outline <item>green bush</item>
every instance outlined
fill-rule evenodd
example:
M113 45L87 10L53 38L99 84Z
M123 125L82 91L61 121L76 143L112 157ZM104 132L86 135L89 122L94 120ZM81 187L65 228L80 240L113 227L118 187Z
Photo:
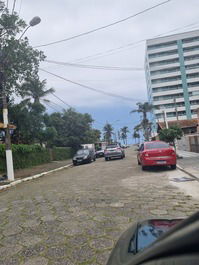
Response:
M71 148L67 147L55 147L52 149L48 149L44 148L39 145L27 145L21 144L17 145L13 144L12 147L13 157L14 169L21 169L30 167L50 162L53 160L64 160L69 159L72 157L73 153ZM5 145L0 144L0 172L5 172L6 170Z
M59 160L63 160L70 159L72 156L72 149L69 147L54 147L52 150L52 159L56 161Z
M50 162L51 161L50 154L49 150L45 149L38 145L26 145L20 144L18 145L12 145L13 158L14 168L16 169L20 169L30 167L41 164ZM3 172L6 170L5 150L5 145L0 145L0 171Z

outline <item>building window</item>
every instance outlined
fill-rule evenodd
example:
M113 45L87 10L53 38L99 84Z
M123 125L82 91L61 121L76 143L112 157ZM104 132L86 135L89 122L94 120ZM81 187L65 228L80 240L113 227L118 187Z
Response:
M196 37L186 38L182 40L182 43L190 43L195 41L199 41L199 36Z
M186 52L192 51L199 50L199 46L192 46L194 47L189 47L183 48L183 51Z
M192 74L187 74L186 77L189 78L195 78L199 77L199 73L190 73Z
M199 86L199 82L192 82L187 84L189 88L190 87L195 87Z
M171 64L175 63L179 63L179 59L177 57L176 59L164 60L156 62L149 63L150 67L158 66Z
M173 86L169 86L154 88L152 89L153 93L155 93L160 92L173 90L182 89L182 86L180 85L175 85Z
M176 117L176 112L168 112L167 115L167 117ZM186 112L184 111L178 111L178 116L185 116L186 114Z
M184 60L187 61L194 60L199 58L199 54L195 55L189 56L184 56Z
M189 70L187 69L195 69L199 68L199 63L195 64L187 65L186 64L185 69Z
M194 100L190 101L190 104L193 105L199 105L199 100Z
M151 75L156 75L160 74L169 73L180 71L180 68L178 67L173 67L175 68L161 69L163 70L151 71L151 73L150 71Z
M165 109L166 107L166 109L178 107L184 107L185 105L185 103L183 102L177 102L176 104L174 103L166 104L156 105L155 108L156 110Z
M151 54L148 55L149 58L154 58L163 56L167 56L171 55L178 54L178 50L175 49L175 50L168 51L162 52Z
M176 76L174 77L161 78L153 80L152 79L151 83L154 84L166 82L175 81L177 80L181 80L181 76Z
M169 47L177 44L177 42L175 41L170 41L172 42L167 42L159 44L151 45L148 46L147 49L150 50L162 48L167 47Z
M170 99L179 98L183 98L183 93L179 93L177 94L171 95L157 96L153 97L153 101L167 100Z

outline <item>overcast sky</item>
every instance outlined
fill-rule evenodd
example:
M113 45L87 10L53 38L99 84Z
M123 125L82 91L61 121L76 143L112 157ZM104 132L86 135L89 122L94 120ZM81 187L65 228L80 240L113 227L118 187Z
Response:
M113 49L141 40L151 38L157 35L162 34L180 27L186 28L173 32L176 33L196 29L198 29L199 23L199 15L198 17L199 4L199 0L173 0L168 3L154 9L127 21L97 32L69 41L41 48L49 60L95 65L143 68L144 64L145 48L145 42L135 46L127 46L126 48L109 53L107 51ZM146 88L144 71L119 71L84 69L73 67L56 65L45 62L41 64L42 68L66 78L109 92L136 99L130 102L110 97L93 92L81 87L71 84L42 72L40 73L41 79L47 79L47 86L56 88L56 94L78 110L83 112L86 111L90 112L96 120L95 126L101 128L106 121L110 122L118 128L124 125L128 125L132 129L133 125L140 119L136 116L129 115L129 111L135 107L135 103L139 100L146 100ZM40 24L30 29L27 33L31 45L35 46L67 38L77 34L91 30L129 16L154 5L163 2L163 0L57 0L16 0L16 11L20 11L20 16L28 22L35 15L40 16L42 20ZM67 107L52 96L48 98L63 107ZM79 60L80 59L97 54L103 52L102 56ZM198 23L191 27L185 27L192 23ZM10 6L13 1L9 0ZM57 105L56 109L61 109Z

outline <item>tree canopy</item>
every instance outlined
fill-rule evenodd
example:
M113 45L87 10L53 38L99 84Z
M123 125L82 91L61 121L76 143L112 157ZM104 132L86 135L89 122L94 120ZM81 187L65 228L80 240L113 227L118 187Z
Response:
M167 129L167 128L161 130L159 134L159 135L160 140L162 140L166 142L171 143L175 146L175 141L176 139L180 139L182 137L183 133L181 128L177 126L171 126L171 127Z
M27 26L24 20L19 17L16 12L12 13L8 13L10 11L3 6L3 11L0 17L0 26L1 24L0 33L0 45L1 49L0 54L0 65L1 71L3 78L3 85L8 95L11 95L14 91L17 95L21 95L21 84L24 80L28 80L29 78L38 74L39 62L45 59L44 53L38 50L31 47L27 37L20 39L20 36Z

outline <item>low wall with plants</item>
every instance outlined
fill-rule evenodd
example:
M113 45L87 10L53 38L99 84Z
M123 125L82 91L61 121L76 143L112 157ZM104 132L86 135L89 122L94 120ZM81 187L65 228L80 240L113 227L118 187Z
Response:
M38 145L28 145L21 144L17 145L12 145L13 158L14 168L17 169L21 169L30 167L50 162L53 160L63 160L71 158L72 154L71 148L59 148L47 149L42 147ZM0 172L5 172L6 168L5 146L6 145L0 145Z

